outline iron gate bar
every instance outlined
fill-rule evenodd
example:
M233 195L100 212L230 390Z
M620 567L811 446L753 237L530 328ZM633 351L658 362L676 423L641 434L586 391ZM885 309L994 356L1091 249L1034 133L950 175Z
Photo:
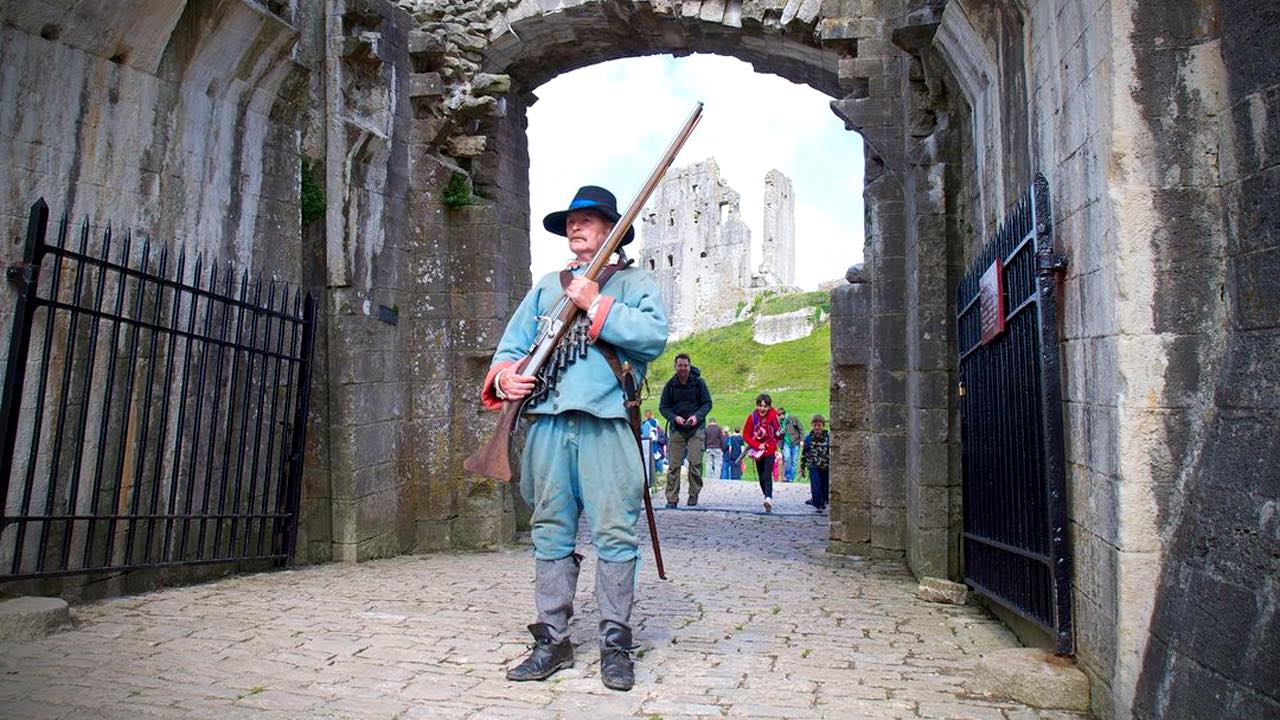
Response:
M112 499L112 509L119 508L121 490L124 480L126 443L120 442L117 449L115 480ZM137 373L131 371L128 377L121 421L127 425L129 419L128 409L132 406L134 383ZM131 335L129 368L136 365L139 338L143 329L129 324L128 329ZM108 561L113 555L116 532L116 517L108 518L107 545L105 555ZM134 308L134 315L142 318L146 284L145 279L140 281ZM150 268L151 246L149 237L144 243L143 256L143 270L145 274ZM130 514L137 514L141 498L141 492L134 492L130 505ZM143 402L144 417L140 440L145 445L146 425L146 416L149 410L149 402ZM167 263L167 252L162 247L159 274L163 276ZM135 523L130 523L126 531L129 538L127 542L130 546ZM146 451L140 451L139 456L143 461L138 463L139 467L145 465ZM154 363L147 363L148 375L153 377ZM147 393L149 397L151 384L148 380ZM151 340L154 347L155 335L153 330ZM162 303L157 302L156 309L160 308ZM161 292L157 287L157 293Z
M154 386L154 380L158 335L156 331L152 329L147 364L146 396L143 402L143 413L141 423L139 456L145 460L147 455L148 437L151 403L151 392ZM136 519L130 519L127 531L125 557L132 557L137 523ZM135 488L140 486L143 473L145 469L145 462L138 462L134 471L133 484ZM166 245L161 251L159 275L163 277L167 274L168 250ZM140 513L141 493L135 493L131 507L131 515L136 516ZM157 301L151 322L153 327L159 325L163 303ZM153 491L152 495L153 503L159 494ZM157 288L158 293L163 293L163 288ZM135 328L135 332L140 333L142 328ZM150 512L155 513L157 508L152 507ZM178 277L182 276L179 269Z
M1065 490L1065 435L1062 413L1061 366L1058 348L1058 327L1057 288L1060 276L1067 269L1066 257L1054 254L1053 227L1047 179L1037 174L1032 205L1033 223L1037 236L1036 281L1041 300L1038 304L1037 318L1041 336L1038 380L1041 405L1041 434L1045 443L1042 459L1042 472L1051 481L1045 484L1050 525L1049 547L1055 560L1053 568L1055 621L1057 625L1059 647L1073 648L1073 622L1071 598L1072 568L1068 534L1068 501Z
M42 199L31 207L22 262L6 272L19 286L0 408L0 563L0 582L31 577L261 559L283 563L295 547L316 317L314 297L271 281L264 305L262 281L242 272L236 293L232 273L211 262L206 287L203 257L197 256L191 282L185 281L186 253L178 255L176 278L169 279L170 250L144 239L137 252L129 232L117 244L111 228L104 228L99 249L89 253L90 223L81 223L78 248L68 247L69 220L63 216L55 244L47 244L48 208ZM22 466L17 464L20 430L31 432ZM30 353L38 319L44 334L36 357ZM48 291L40 282L42 263L52 262ZM37 373L33 393L24 386L28 372ZM32 523L39 526L33 547L27 541ZM59 380L49 381L57 361L62 363ZM232 312L237 316L233 336L229 336ZM19 466L20 493L12 480ZM53 433L50 451L41 448Z
M42 364L37 393L35 422L38 428L42 422L47 388L48 370L47 364ZM29 512L33 493L35 470L35 463L29 463L24 484L21 506L21 514ZM7 443L2 451L4 465L0 467L0 472L4 485L0 490L0 499L6 498L14 448L10 448ZM44 237L47 227L48 208L42 201L31 209L41 214L42 219L29 223L29 227L37 230L40 238ZM26 524L19 524L15 541L15 573L17 558L21 556L25 540ZM30 287L33 298L37 290L38 273L34 272L37 264L33 261L27 265L32 269L31 275L24 285ZM32 433L28 453L30 457L37 457L39 448L40 433ZM55 263L51 285L54 298L60 283L61 263ZM13 388L5 387L5 397L22 397L22 383L20 379ZM43 344L43 356L47 357L50 352L53 334L46 332ZM13 368L15 362L19 363L29 350L29 343L21 350L17 360L11 354L8 368ZM67 223L59 223L59 244L65 244ZM7 441L11 433L16 437L16 424L11 428L5 428L4 433ZM54 311L51 307L46 314L46 324L53 323ZM0 507L0 532L4 526L3 519L4 507ZM21 315L26 308L21 306L16 310L15 321ZM27 243L28 247L35 247L36 241L29 237ZM30 320L23 322L29 337L30 329ZM30 309L33 316L36 309L33 304Z
M265 414L261 409L264 404L266 369L269 362L269 358L264 357L260 370L258 399L256 404L260 408L255 425L255 434L253 456L249 473L250 477L249 498L254 497L257 484L257 474L262 424ZM266 314L264 320L264 341L269 345L271 337L271 328L272 314ZM276 288L274 279L269 283L267 307L274 307ZM250 521L246 518L244 540L242 544L242 553L246 551L252 530ZM236 542L237 523L233 521L230 543L233 548Z
M1069 654L1073 647L1070 606L1071 568L1067 545L1065 487L1054 273L1065 266L1053 253L1047 182L1039 174L957 286L957 320L959 375L965 390L960 399L962 422L965 579L980 592L1054 634L1058 653ZM981 331L980 278L998 257L1003 263L1004 304L1010 307L1004 333L984 344Z
M198 332L189 332L178 330L170 331L164 326L126 318L117 318L120 322L139 328L166 332L190 340L197 340L210 345L220 345L226 347L231 347L236 344L231 341L204 337ZM57 310L64 310L72 312L97 320L109 321L116 320L111 313L98 311L86 308L77 308L74 304L38 299L35 304L40 307L47 307ZM258 354L275 357L275 353L264 351L254 351ZM283 359L297 361L294 357L286 353L279 356Z
M47 231L48 207L41 199L30 209L22 265L7 269L6 275L20 284L19 294L15 304L14 323L9 349L3 390L5 402L4 411L0 413L0 432L0 501L0 530L4 528L12 467L12 460L17 441L17 430L21 412L21 401L9 403L8 398L21 398L25 379L23 367L31 342L31 317L38 284L38 248ZM24 486L24 496L29 500L30 490Z

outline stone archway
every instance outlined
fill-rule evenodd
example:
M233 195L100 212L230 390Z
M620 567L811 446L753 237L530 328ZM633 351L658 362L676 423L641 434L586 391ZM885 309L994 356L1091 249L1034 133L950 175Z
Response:
M644 54L707 52L734 56L765 72L806 84L832 97L832 110L866 142L867 265L848 286L836 291L831 410L837 445L830 546L833 551L910 560L920 574L954 576L958 573L958 501L950 387L950 297L954 269L964 251L957 240L970 192L961 188L969 173L948 169L948 161L963 156L960 130L967 129L968 105L948 99L943 72L921 57L939 23L936 16L902 1L863 3L856 13L821 14L817 3L638 3L607 0L547 9L535 2L477 4L458 9L456 17L424 4L419 17L439 46L420 68L421 85L440 88L424 125L488 204L467 210L466 226L491 229L500 251L472 258L462 276L493 278L493 295L485 294L469 334L452 338L463 385L483 377L489 347L528 284L527 263L529 228L526 110L536 99L531 90L558 73L606 60ZM465 441L481 426L470 403L456 405L452 421Z

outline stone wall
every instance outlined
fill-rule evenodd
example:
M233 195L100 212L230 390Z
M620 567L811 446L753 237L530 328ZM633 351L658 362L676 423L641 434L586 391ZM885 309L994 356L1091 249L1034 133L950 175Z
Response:
M410 365L415 356L410 340L418 319L402 311L415 289L406 270L413 251L407 237L411 108L408 98L411 62L408 18L380 0L335 0L326 19L326 262L330 324L329 450L333 559L349 561L396 554L413 548L412 522L416 490L410 479L417 452L407 431L412 411Z
M1139 136L1149 139L1142 168L1131 180L1148 185L1144 204L1160 222L1141 226L1152 269L1150 328L1164 366L1156 375L1150 434L1135 441L1157 443L1148 456L1153 511L1145 514L1160 553L1142 651L1131 667L1138 675L1132 703L1135 717L1280 717L1280 520L1276 510L1280 497L1280 409L1276 384L1280 374L1280 289L1274 275L1280 266L1280 223L1277 219L1276 189L1280 186L1280 45L1275 36L1280 10L1274 3L1226 0L1206 6L1188 5L1172 12L1160 3L1132 2L1124 19L1132 46L1132 82L1125 88Z
M807 337L812 333L817 323L821 321L817 308L807 307L796 311L775 315L764 315L757 318L753 324L752 336L753 341L761 345L772 345Z
M308 8L292 10L239 0L211 0L183 3L130 0L123 2L81 2L73 15L59 2L6 3L0 14L0 140L5 162L0 165L0 229L6 238L2 258L7 264L19 260L27 208L38 197L46 198L55 219L61 215L150 237L157 246L204 256L206 269L216 261L316 292L322 279L299 209L300 176L306 153L302 133L322 110L309 101L316 87L314 44L319 16ZM303 500L299 559L328 560L330 534L327 501L325 362L314 372L308 449L307 498ZM175 579L205 577L212 571L192 570L77 577L47 582L40 590L91 598ZM0 326L11 327L15 287L6 283L0 296ZM0 344L6 350L10 334L4 332Z

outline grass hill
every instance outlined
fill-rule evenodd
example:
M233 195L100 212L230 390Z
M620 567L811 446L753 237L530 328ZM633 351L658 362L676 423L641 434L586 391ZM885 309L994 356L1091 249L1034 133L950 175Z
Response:
M807 431L811 415L820 413L829 419L830 301L826 291L781 295L763 294L757 298L745 319L728 326L692 335L669 344L664 353L650 367L648 391L642 409L652 409L657 417L662 388L674 372L674 356L682 351L688 353L708 384L713 400L712 414L722 427L740 427L753 408L756 395L765 391L772 396L775 408L781 406L798 415ZM805 307L816 307L823 313L823 320L809 337L770 346L756 344L752 338L752 324L757 317L792 312Z

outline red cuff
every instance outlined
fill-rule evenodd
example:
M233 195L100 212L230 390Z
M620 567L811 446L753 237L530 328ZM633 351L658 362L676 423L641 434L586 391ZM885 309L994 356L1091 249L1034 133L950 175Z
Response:
M598 338L615 298L611 296L600 295L600 301L597 307L595 317L590 326L588 336L590 341L593 342Z
M486 377L482 388L481 399L482 405L485 409L497 411L502 408L504 401L497 396L494 387L494 380L499 372L505 369L514 367L516 363L512 361L500 361L493 364Z

